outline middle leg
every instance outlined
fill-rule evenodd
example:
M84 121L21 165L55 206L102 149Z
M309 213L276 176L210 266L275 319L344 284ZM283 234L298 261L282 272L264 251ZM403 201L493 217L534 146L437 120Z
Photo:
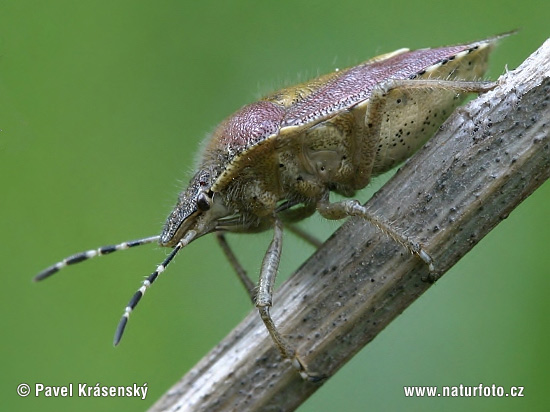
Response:
M366 207L362 205L356 200L346 200L330 203L327 196L318 203L317 207L320 214L327 219L337 220L352 216L357 216L366 220L378 228L382 232L403 246L413 254L415 254L426 264L431 272L435 271L433 261L429 254L423 249L421 245L394 229L386 222L378 218L368 211Z

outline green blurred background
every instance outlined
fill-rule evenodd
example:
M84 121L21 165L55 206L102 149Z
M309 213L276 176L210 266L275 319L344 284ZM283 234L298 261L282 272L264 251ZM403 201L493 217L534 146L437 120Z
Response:
M418 48L470 41L519 27L521 33L503 41L492 57L491 78L517 66L549 36L547 5L514 1L408 2L392 1L278 2L88 1L0 1L0 150L2 255L0 399L3 410L144 411L201 358L251 310L250 304L213 238L206 237L188 247L157 282L132 317L120 347L112 348L112 336L125 304L143 279L168 253L157 246L146 246L72 267L37 285L30 280L38 271L64 257L81 250L158 233L180 190L193 169L199 144L219 121L245 104L274 89L402 47ZM429 410L476 411L548 410L549 354L549 218L550 186L547 182L457 265L303 405L299 411ZM55 385L78 383L113 385L149 384L147 399L18 397L16 387L21 383ZM404 398L402 385L480 385L525 386L524 398L424 399ZM253 276L257 273L269 235L233 236L230 241ZM290 236L286 236L281 275L283 279L312 253L312 249ZM338 225L314 216L305 225L321 237L327 237ZM379 178L360 198L366 200L385 178Z

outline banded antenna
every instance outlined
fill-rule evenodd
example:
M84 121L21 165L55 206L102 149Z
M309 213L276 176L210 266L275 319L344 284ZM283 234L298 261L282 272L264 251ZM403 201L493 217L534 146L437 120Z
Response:
M159 235L125 242L115 245L111 245L99 247L98 249L94 249L78 253L68 257L57 263L47 268L34 277L34 281L40 281L52 275L67 266L72 264L79 263L97 256L106 255L116 251L128 249L133 247L151 243L158 241L161 237Z
M110 245L78 253L68 257L57 263L47 268L34 277L34 281L40 281L51 276L66 266L85 261L94 257L109 254L113 252L159 241L160 235L125 242L115 245ZM131 313L135 308L145 292L165 269L179 251L196 237L196 231L190 230L183 239L178 242L171 252L161 264L156 269L156 270L143 281L142 285L130 300L118 325L115 334L113 342L115 346L120 342L128 320Z

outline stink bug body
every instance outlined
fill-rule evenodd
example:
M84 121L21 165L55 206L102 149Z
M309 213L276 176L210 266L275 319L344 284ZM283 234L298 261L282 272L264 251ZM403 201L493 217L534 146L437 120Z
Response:
M340 219L350 216L358 216L368 220L420 258L433 270L433 262L422 246L370 213L355 200L329 201L330 191L349 197L369 183L371 177L389 170L413 154L437 129L468 92L481 92L491 89L495 84L479 81L486 71L488 55L498 37L467 44L411 51L403 49L376 57L357 66L333 72L298 85L283 89L244 107L221 123L210 137L197 171L181 194L160 235L76 254L46 269L35 280L44 279L65 266L118 250L153 242L173 249L169 255L145 281L127 305L116 333L114 343L118 344L131 313L147 289L181 249L204 234L215 233L220 244L256 306L271 336L284 357L289 358L304 378L315 379L299 359L294 348L281 336L270 315L273 284L280 260L283 228L318 211L326 219ZM247 276L223 237L226 232L252 233L273 228L274 235L263 260L258 287Z

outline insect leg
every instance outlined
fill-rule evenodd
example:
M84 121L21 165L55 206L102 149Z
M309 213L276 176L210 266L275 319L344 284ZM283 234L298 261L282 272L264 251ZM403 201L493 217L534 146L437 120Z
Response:
M456 92L457 93L484 93L493 89L497 86L497 82L487 81L450 80L436 79L431 79L405 79L399 80L397 79L388 81L380 90L385 91L403 89L409 90L414 89L443 89Z
M120 342L130 315L137 305L145 293L148 288L152 285L159 275L163 272L179 251L193 240L197 234L194 230L189 230L183 239L179 241L165 260L157 267L155 271L144 280L141 287L136 292L130 300L117 327L114 338L113 343L116 346Z
M318 239L314 236L300 227L296 225L292 224L285 224L285 228L286 226L293 234L302 239L311 245L316 249L320 247L321 246L323 242Z
M229 262L235 271L238 277L245 288L251 299L254 304L256 297L256 287L242 266L238 261L235 255L231 249L225 237L224 233L220 232L216 232L216 237L220 246Z
M486 92L495 87L497 83L460 80L449 80L426 78L416 78L414 79L391 79L374 88L367 105L364 120L365 132L361 138L362 152L360 165L364 169L357 175L363 178L358 186L366 185L370 177L386 172L412 155L435 131L460 101L460 95L472 92ZM383 221L367 211L365 207L355 200L347 200L330 204L327 197L318 203L317 208L321 215L329 219L339 219L349 216L359 216L369 221L390 237L405 247L412 253L418 255L428 266L431 272L435 271L433 260L421 246L396 230L388 223ZM425 104L432 101L439 102L437 105Z
M275 326L269 313L269 309L272 305L273 288L280 260L282 245L282 232L283 228L281 220L276 216L274 219L274 235L272 240L265 255L262 263L257 295L255 304L259 310L261 317L265 324L271 336L285 358L294 358L295 351L281 336Z
M333 203L329 203L328 199L319 201L317 208L320 214L327 219L336 220L351 216L358 216L368 221L374 225L385 234L409 250L413 254L415 254L427 264L431 272L435 271L433 261L429 254L423 249L419 243L413 241L406 236L393 229L391 225L381 220L369 212L366 207L362 205L356 200L345 200Z
M121 244L104 246L94 249L78 253L66 258L59 262L47 268L34 277L34 281L40 281L52 275L67 266L87 260L97 256L109 254L116 251L123 250L133 247L155 242L159 241L160 235L150 237L131 241L119 243Z
M270 308L272 304L273 287L280 261L282 246L283 224L279 217L275 215L273 224L274 234L273 239L269 246L262 263L258 291L256 298L256 306L263 321L272 339L280 351L283 357L291 360L293 365L304 379L312 381L316 381L321 378L309 374L304 365L296 355L296 351L281 335L277 329L270 314Z

